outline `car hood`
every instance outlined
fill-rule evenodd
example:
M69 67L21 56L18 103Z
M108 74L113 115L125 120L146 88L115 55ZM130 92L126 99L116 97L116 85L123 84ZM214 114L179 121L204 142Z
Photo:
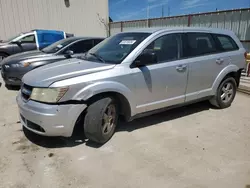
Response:
M29 60L34 59L48 57L52 56L54 54L47 54L43 52L36 50L37 51L32 51L20 53L18 54L12 55L6 58L2 61L2 65L4 64L8 64L15 63L29 59Z
M106 70L111 69L115 67L115 65L93 62L88 61L75 58L74 58L66 60L60 61L59 61L55 63L43 66L33 70L24 75L23 79L21 80L26 84L35 87L48 87L52 84L57 81L68 79L74 77L81 76L89 74Z
M0 42L0 46L8 45L9 43Z

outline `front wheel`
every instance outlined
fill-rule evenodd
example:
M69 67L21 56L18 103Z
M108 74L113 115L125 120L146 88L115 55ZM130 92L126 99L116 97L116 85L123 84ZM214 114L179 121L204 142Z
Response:
M217 90L216 96L213 97L210 101L211 104L221 109L226 108L230 106L234 99L236 94L237 86L235 79L231 77L229 77L222 81L222 82L219 86Z
M103 144L109 140L113 135L117 124L118 116L118 107L116 102L113 98L109 97L107 97L98 100L92 103L88 108L85 116L84 123L84 128L85 136L90 140L98 143Z

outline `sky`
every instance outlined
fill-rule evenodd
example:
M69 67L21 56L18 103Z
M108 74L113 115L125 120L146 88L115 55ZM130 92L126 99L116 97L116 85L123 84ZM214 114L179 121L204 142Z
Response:
M221 10L233 9L250 7L250 0L109 0L109 13L111 18L115 21L122 21L140 19L146 19L148 14L150 18L162 17L162 11L164 16L172 16L188 14L195 13L204 12L208 12L212 11Z

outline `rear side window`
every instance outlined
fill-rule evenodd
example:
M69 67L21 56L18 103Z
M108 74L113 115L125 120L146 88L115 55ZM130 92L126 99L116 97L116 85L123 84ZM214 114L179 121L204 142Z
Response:
M104 40L102 39L95 39L94 42L94 46L98 44Z
M79 41L71 45L68 49L69 50L73 51L75 53L83 53L89 51L93 46L93 40L82 40L84 41Z
M211 34L207 33L187 33L187 39L186 41L187 43L185 55L187 57L191 57L200 56L208 54L215 53L216 51L216 47L215 43Z
M42 38L42 42L47 43L53 43L62 39L63 39L63 36L61 34L53 33L43 33Z
M221 51L229 51L238 50L239 48L235 42L230 36L224 35L214 34L215 37L218 41L219 49L220 47Z

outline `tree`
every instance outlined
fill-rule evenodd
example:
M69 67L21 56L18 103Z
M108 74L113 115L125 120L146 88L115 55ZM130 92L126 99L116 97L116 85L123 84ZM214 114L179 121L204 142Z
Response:
M101 24L103 24L105 28L107 37L109 36L109 22L101 17L98 12L97 14L98 18Z

